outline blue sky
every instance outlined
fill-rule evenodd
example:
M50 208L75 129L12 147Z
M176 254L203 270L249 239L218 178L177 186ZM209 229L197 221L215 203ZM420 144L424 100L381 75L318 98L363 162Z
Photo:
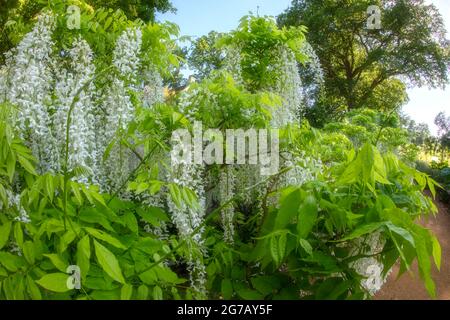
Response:
M172 2L177 9L177 14L168 13L158 16L158 19L162 21L166 20L174 22L180 26L182 35L186 35L196 37L206 34L212 30L222 32L226 32L236 28L241 17L247 14L251 11L256 13L259 6L259 14L276 16L287 8L291 2L290 0L172 0ZM431 131L435 134L437 130L433 122L435 117L439 112L444 111L450 114L450 84L445 90L422 88L411 88L407 90L411 101L402 110L418 122L426 122L430 127ZM447 30L450 30L450 0L427 0L427 2L435 4L441 12L446 22Z

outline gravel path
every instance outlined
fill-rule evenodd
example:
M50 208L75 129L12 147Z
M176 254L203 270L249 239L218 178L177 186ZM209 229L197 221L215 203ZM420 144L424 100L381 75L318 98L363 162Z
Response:
M435 218L432 217L427 221L423 223L426 227L432 230L439 240L442 248L442 254L441 269L440 273L435 267L432 273L433 279L435 280L437 291L437 299L444 300L450 300L450 214L449 209L441 203L437 202L439 213ZM417 263L415 262L412 269L414 274L405 273L397 280L398 267L394 268L387 282L382 289L374 298L376 300L428 300L430 299L418 274Z

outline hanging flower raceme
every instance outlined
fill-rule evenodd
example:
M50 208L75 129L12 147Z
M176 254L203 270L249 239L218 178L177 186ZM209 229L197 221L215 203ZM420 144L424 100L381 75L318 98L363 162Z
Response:
M202 261L203 249L203 239L202 235L204 230L202 226L205 214L205 197L203 171L203 166L190 163L184 159L180 159L175 152L181 151L173 149L171 156L171 170L167 172L167 182L174 184L181 188L187 188L195 192L197 199L197 205L193 206L183 202L175 202L171 193L167 193L167 205L172 218L173 223L177 227L180 237L185 240L189 247L189 255L187 261L190 274L191 285L194 291L200 296L206 295L206 276L205 267ZM185 146L181 136L175 133L172 138L172 142L180 146ZM183 152L190 152L187 147Z
M299 73L298 63L293 52L289 48L281 47L279 50L279 59L275 67L278 71L278 79L276 85L273 89L282 99L282 107L275 109L273 113L272 126L280 128L300 120L299 115L302 102L302 84Z
M140 67L140 56L142 41L142 31L138 28L127 28L117 40L115 49L113 53L113 64L117 69L121 76L128 78L128 80L132 80L133 77L136 77Z
M51 121L49 113L49 107L51 103L51 91L54 81L52 70L53 61L51 56L54 45L52 35L55 25L55 19L51 14L45 13L40 15L32 31L25 36L7 60L9 72L7 81L2 81L8 83L7 94L7 100L18 107L17 124L20 130L21 138L26 141L39 163L39 168L41 172L52 170L55 163L59 163L54 139L50 125Z
M142 87L143 96L142 101L143 99L143 106L149 108L153 106L158 103L162 103L164 100L164 89L163 80L159 72L154 68L149 68L144 74L144 80L142 84L143 88Z
M96 140L97 140L95 124L96 120L95 108L93 102L93 94L95 91L93 80L95 73L95 68L93 64L93 54L87 42L79 38L73 43L73 47L68 53L66 58L70 59L67 69L58 70L55 92L56 100L54 105L55 111L52 117L53 125L58 146L59 155L62 160L65 157L67 120L71 108L71 113L68 142L69 149L68 158L67 169L72 169L76 167L90 168L92 172L97 172L98 160L101 157L97 151ZM87 183L89 177L79 177L80 181Z
M134 106L131 100L129 89L133 91L138 82L138 72L140 68L140 56L142 40L142 33L140 29L128 28L118 39L113 54L113 65L116 69L118 77L113 77L102 99L102 108L106 113L104 121L104 126L96 128L102 133L102 138L100 144L100 153L103 154L106 150L111 141L115 141L118 136L123 135L134 116ZM110 191L120 187L127 178L132 169L130 163L131 153L123 147L119 145L115 145L108 155L99 178L102 188L106 191Z

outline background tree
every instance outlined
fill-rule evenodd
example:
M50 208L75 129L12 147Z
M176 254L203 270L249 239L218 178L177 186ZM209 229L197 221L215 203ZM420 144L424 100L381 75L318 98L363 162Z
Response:
M420 147L424 147L425 145L432 137L428 124L424 123L418 123L410 118L410 117L402 113L401 118L402 125L408 132L412 143Z
M308 40L317 52L325 73L325 90L316 107L322 110L326 105L326 114L340 114L343 110L367 107L371 108L394 109L405 103L407 98L404 82L411 85L437 87L444 87L448 80L448 72L450 64L449 41L445 36L446 32L441 15L434 5L425 5L424 0L402 0L398 1L384 0L375 1L361 0L357 1L345 0L294 0L290 8L278 17L278 22L281 26L304 25L308 27ZM382 10L381 30L367 30L367 8L374 4L378 5Z
M164 13L170 11L174 12L175 9L169 0L87 0L86 2L96 8L102 7L116 9L121 9L126 15L130 19L139 18L146 22L155 21L155 16L156 12Z
M212 30L208 35L204 35L193 42L190 49L190 53L188 59L189 65L194 71L194 75L197 80L202 80L208 76L213 70L217 70L223 67L225 56L224 50L217 45L218 41L223 37L223 34Z
M123 11L128 19L133 20L138 18L146 22L154 22L156 12L160 12L175 11L175 9L169 0L75 0L71 1L65 0L37 1L35 0L0 0L0 64L4 63L4 53L14 47L20 40L23 34L29 31L35 17L43 8L49 4L55 6L71 3L82 6L88 5L95 9L103 7L115 10L119 9Z
M435 123L438 127L439 131L438 131L441 150L441 155L442 159L444 159L444 155L446 152L447 154L450 149L450 116L445 116L447 115L443 112L442 112L437 115L435 119Z

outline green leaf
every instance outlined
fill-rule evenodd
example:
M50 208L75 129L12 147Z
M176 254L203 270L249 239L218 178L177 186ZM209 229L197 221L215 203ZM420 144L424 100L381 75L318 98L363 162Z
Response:
M281 262L281 257L279 256L278 243L278 239L276 236L272 236L274 237L271 237L269 243L271 256L274 261L276 266L279 266Z
M27 290L32 300L42 300L42 296L40 290L33 279L32 279L28 274L26 278L27 284Z
M275 229L282 229L286 227L289 223L297 214L301 199L301 195L299 189L296 189L288 195L286 197L283 201L277 214L275 222Z
M232 284L230 279L223 279L221 283L221 292L225 300L230 300L232 297L233 293L233 289Z
M9 222L7 222L1 226L0 227L0 250L6 245L9 239L10 231L11 231L12 223L8 221Z
M153 180L151 181L150 182L150 186L149 191L150 195L154 195L160 191L162 186L163 186L163 182L157 180Z
M142 286L139 286L137 292L137 297L135 297L139 300L147 300L149 292L148 287L144 285L140 285Z
M89 189L90 194L95 200L101 204L106 207L106 204L103 197L101 195L91 188L92 189Z
M20 155L18 155L18 160L21 166L29 173L33 175L37 175L37 174L33 165L27 159Z
M441 265L441 258L442 252L440 244L438 240L434 235L432 238L432 251L435 264L438 270L440 271Z
M146 208L138 208L137 212L140 217L146 222L158 227L159 226L161 225L161 221L169 221L169 219L167 215L162 209L155 207L150 207Z
M63 273L51 273L53 274L48 274L44 276L40 279L35 282L39 284L39 285L48 290L61 293L66 292L70 290L67 284L69 277L67 274Z
M87 189L87 187L83 184L81 184L81 189L86 198L88 199L89 203L94 204L94 201L89 189Z
M407 230L403 228L399 227L395 225L391 222L390 221L385 223L389 230L395 233L400 236L405 240L409 242L413 248L415 248L415 244L414 239L411 233Z
M247 300L262 300L264 297L259 293L255 290L248 289L244 288L246 289L241 289L237 291L238 294L242 299Z
M88 207L89 208L82 209L79 215L79 219L84 222L101 225L104 228L109 231L114 232L114 230L106 217L98 210L96 208Z
M150 269L150 270L144 272L140 274L139 275L140 280L145 284L152 285L157 282L158 278L156 273L154 269Z
M311 196L307 196L303 203L301 205L298 211L298 216L297 231L300 238L305 239L307 238L309 234L312 230L316 223L318 215L318 207L316 201L314 197L310 195Z
M138 224L137 220L135 216L132 211L127 211L122 218L125 224L132 232L137 234L138 232Z
M172 200L177 207L180 208L181 206L182 201L182 197L180 189L176 184L170 183L172 184L168 184L169 192L170 195Z
M35 251L34 253L35 248L33 242L29 241L25 241L23 247L23 253L25 258L29 264L33 265L35 262Z
M285 254L286 252L287 234L285 233L283 234L281 234L278 241L278 247L279 253L278 253L281 258L281 260L284 259Z
M278 278L274 276L259 276L251 279L252 286L259 292L265 296L269 295L270 294L275 290L279 289L281 284Z
M60 271L65 273L67 269L68 265L68 264L60 255L56 254L44 254L45 257L49 258L53 265Z
M16 161L15 153L11 152L8 157L7 164L7 172L9 179L10 183L12 183L15 171Z
M90 240L88 235L86 235L78 242L77 247L76 260L77 264L80 268L81 272L81 276L83 280L85 280L90 268L90 258L91 254L90 245Z
M132 296L133 292L133 286L129 284L124 284L121 289L121 295L120 299L123 300L130 300Z
M72 230L68 230L60 239L59 246L59 253L64 253L69 245L75 240L76 236L76 235Z
M285 231L279 235L279 236L275 235L270 238L270 249L271 255L277 267L279 266L284 258L286 250L287 235Z
M144 182L140 183L139 183L135 190L136 194L140 194L145 191L149 188L149 184Z
M8 197L5 189L3 185L1 183L0 185L0 199L5 207L6 206L8 205Z
M20 222L16 222L14 225L14 237L17 244L20 248L23 248L23 232L22 227Z
M385 222L377 222L375 223L365 224L359 227L353 231L347 236L339 240L340 241L346 241L355 239L367 234L372 233L385 225Z
M302 240L300 237L299 242L301 246L306 252L308 255L312 255L313 253L313 249L309 242L307 240L303 239Z
M54 183L53 178L51 175L47 174L45 177L45 186L47 195L52 203L53 199L55 191Z
M183 279L178 278L177 274L170 269L166 267L161 266L157 266L153 269L156 273L156 274L160 281L161 281L172 284L180 284L186 281Z
M79 205L82 205L83 203L83 198L80 192L80 188L78 184L75 182L74 181L70 181L70 187Z
M108 234L100 230L92 228L87 227L83 228L91 235L96 238L100 240L104 241L112 245L117 248L126 250L128 248L120 242L120 241Z
M431 263L429 254L427 248L426 241L423 239L423 235L416 235L414 239L415 239L416 246L417 258L419 269L420 274L425 283L425 286L428 292L433 298L436 297L436 291L435 284L431 276Z
M18 269L22 266L23 266L23 261L21 257L14 255L8 252L0 252L0 264L1 264L8 270L12 272L17 272Z
M104 28L106 31L108 28L111 24L113 20L112 17L108 17L105 23Z
M159 286L155 286L153 289L153 296L154 300L163 300L163 294L162 290Z
M432 193L433 199L437 198L436 197L435 181L429 177L427 177L427 183L431 193Z
M125 284L125 280L122 274L122 272L117 259L114 254L95 240L94 239L94 244L96 256L98 261L100 265L107 274L112 278L120 283Z

